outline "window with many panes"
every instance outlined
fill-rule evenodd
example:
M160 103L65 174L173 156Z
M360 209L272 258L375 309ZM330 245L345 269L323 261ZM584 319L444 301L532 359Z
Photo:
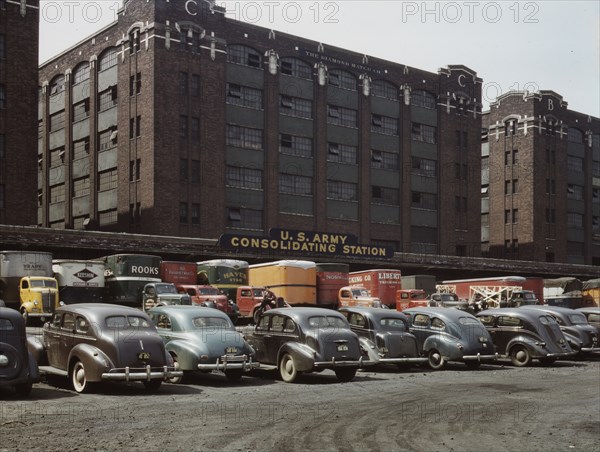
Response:
M579 130L575 128L568 128L568 132L567 137L569 142L576 143L583 143L583 133Z
M227 127L226 145L249 149L261 150L263 146L263 132L261 129L257 129L228 124Z
M98 135L99 151L101 152L107 150L116 146L117 144L117 130L113 128L99 132Z
M332 162L344 163L351 164L357 164L357 146L342 144L338 143L328 142L328 148L327 161Z
M327 123L337 125L356 128L357 126L357 111L352 109L331 105L327 105Z
M399 169L399 154L395 153L377 150L371 150L371 167L380 169L395 170Z
M73 160L76 160L87 157L89 152L89 137L84 138L84 139L73 142Z
M394 205L399 205L399 190L395 188L385 187L373 185L372 188L372 202L376 203Z
M49 121L49 128L50 132L51 132L64 128L65 116L65 111L63 110L61 111L56 113L50 116Z
M72 188L73 186L73 198L88 195L90 191L90 180L89 176L82 177L84 178L73 179Z
M412 140L419 141L427 143L436 144L436 127L431 126L423 124L415 123L413 121L412 125L411 136Z
M437 161L428 159L412 156L411 159L411 174L428 177L436 177L437 173Z
M259 69L262 69L262 60L261 56L257 51L250 47L242 45L227 45L227 62L239 64Z
M99 59L98 66L98 71L103 71L112 67L117 64L117 48L110 48L103 53Z
M226 103L256 109L262 109L262 90L246 86L231 83L227 83L226 90Z
M50 187L50 193L49 200L52 205L52 203L63 202L65 199L65 188L64 184L59 184Z
M49 91L51 96L54 95L58 94L64 91L65 87L65 76L63 75L59 75L53 78L49 86Z
M117 104L117 86L112 86L107 89L103 91L98 94L98 110L99 112L115 107Z
M576 227L580 228L583 227L583 215L578 213L568 212L567 215L567 226L570 227Z
M411 207L428 210L437 210L437 197L435 194L413 191L411 194Z
M226 171L226 186L238 188L251 189L263 189L263 174L262 170L253 168L233 166L227 166Z
M279 176L279 192L284 194L303 195L312 195L312 177L290 174L281 173Z
M117 222L118 215L117 214L117 209L115 208L116 209L111 209L99 212L99 218L98 218L100 226L104 226L114 224L118 223Z
M90 72L90 65L88 61L77 66L73 73L73 84L77 84L87 80L89 80Z
M65 151L64 147L59 147L61 148L57 148L50 151L50 167L56 167L62 165L64 162Z
M73 121L74 123L82 120L88 118L89 114L89 98L84 100L73 105Z
M391 117L376 114L372 114L371 131L387 135L398 135L398 119Z
M287 134L279 134L279 151L283 154L304 157L312 157L312 139L308 137L303 137Z
M312 79L312 70L310 65L303 61L299 59L290 57L285 57L281 59L281 73L287 75L299 78L310 80Z
M567 167L568 171L571 171L581 173L583 172L584 165L583 164L583 159L578 157L571 156L567 156Z
M371 92L373 96L378 97L394 100L398 101L398 90L395 85L389 82L382 80L373 80L371 87Z
M227 226L232 228L253 229L262 229L262 222L263 212L262 210L241 208L229 208L227 214Z
M354 183L338 181L328 180L327 183L327 198L330 199L346 201L357 201L358 184Z
M436 109L436 97L432 94L426 91L422 90L415 90L411 92L411 105L431 109Z
M584 187L580 185L572 184L568 184L567 189L567 198L577 200L583 200L584 194Z
M312 118L312 101L305 99L290 96L280 95L280 103L279 112L286 115L303 118L310 119Z
M334 86L345 89L356 91L357 89L357 81L356 77L352 74L346 71L333 69L329 71L328 78L328 84Z
M117 188L117 184L118 180L117 178L118 174L116 168L109 170L98 173L98 191L101 192Z

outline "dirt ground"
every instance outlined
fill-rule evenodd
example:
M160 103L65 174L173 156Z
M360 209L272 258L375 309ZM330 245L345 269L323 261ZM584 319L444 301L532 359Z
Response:
M282 383L273 371L258 370L238 383L230 383L219 373L193 375L184 385L163 384L158 393L149 396L139 382L129 385L113 383L98 385L91 394L78 395L61 379L35 385L29 400L19 400L8 390L0 391L0 450L135 450L154 451L187 450L210 451L485 451L600 451L600 359L592 361L558 362L547 368L535 363L529 368L514 368L507 362L502 365L485 365L478 371L469 371L462 363L451 364L447 370L435 372L419 368L407 371L379 367L359 372L352 383L338 383L332 371L304 375L294 384Z

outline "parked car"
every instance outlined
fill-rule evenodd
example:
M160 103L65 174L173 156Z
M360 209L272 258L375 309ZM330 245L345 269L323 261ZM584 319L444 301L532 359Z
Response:
M521 307L522 308L498 308L481 311L476 316L485 326L490 333L500 357L509 357L514 365L520 367L528 366L532 359L537 359L543 364L548 365L554 363L558 357L568 357L576 354L569 345L554 317L541 310Z
M374 346L366 350L372 359L384 364L395 364L402 369L407 367L411 364L418 364L427 362L427 358L421 355L415 336L409 332L409 320L407 316L397 311L359 307L345 307L338 309L340 313L345 316L349 323L351 330L360 337L368 339Z
M44 325L41 344L35 341L28 342L38 361L47 360L48 366L40 366L40 371L70 378L74 390L79 393L87 391L94 382L107 381L141 381L147 389L153 391L159 388L163 380L183 375L181 371L175 370L173 360L147 314L135 308L99 303L83 303L63 306L56 310L51 321Z
M185 373L192 371L223 371L228 379L234 381L241 379L243 373L258 367L254 351L235 327L228 315L221 311L204 307L182 306L165 306L153 308L149 311L149 315L156 327L158 333L164 340L166 349L171 355L175 363L175 367ZM181 381L181 377L176 377L170 382L177 383Z
M578 308L576 312L581 312L587 319L589 324L593 326L597 329L598 333L600 333L600 307L584 307L582 308Z
M292 382L303 372L316 372L326 369L332 369L339 380L344 382L352 380L359 368L373 363L363 356L358 336L352 331L344 316L338 312L329 309L292 307L272 309L263 313L253 331L248 335L247 339L256 352L257 359L263 367L278 368L284 382Z
M20 397L25 397L31 392L32 384L39 381L39 373L37 364L33 356L29 353L27 345L25 324L24 320L18 311L8 308L0 307L0 386L7 387L13 387L16 393Z
M424 307L422 308L411 308L402 312L410 318L410 332L416 337L420 352L427 356L430 368L437 370L444 368L449 361L457 361L464 362L470 369L477 369L482 362L494 362L497 358L494 345L490 336L486 329L476 317L462 310L433 307Z
M524 309L539 309L554 317L572 349L579 353L589 353L600 352L600 347L598 343L598 332L596 328L590 324L584 314L570 308L554 306L523 306Z
M469 308L468 302L464 300L460 300L456 294L452 293L435 293L430 296L429 303L429 307L436 307L453 308L467 311Z

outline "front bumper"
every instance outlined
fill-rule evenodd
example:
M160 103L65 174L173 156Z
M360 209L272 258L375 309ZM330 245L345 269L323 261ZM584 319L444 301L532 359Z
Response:
M337 361L334 356L330 361L320 361L313 363L313 368L332 369L338 367L353 367L362 368L368 366L374 365L378 363L378 361L373 361L365 360L361 357L359 360L351 361Z
M577 355L578 352L574 351L572 352L565 352L553 353L549 353L542 357L554 357L558 358L565 357L573 356Z
M497 353L493 355L482 355L479 353L476 355L464 355L462 358L463 361L493 361L497 360L499 355Z
M217 359L214 363L206 364L201 363L197 365L198 370L207 371L217 370L225 372L226 370L241 369L247 371L258 368L261 363L254 362L245 355L241 356L230 356L224 355Z
M131 368L129 367L112 369L108 372L102 374L102 380L115 381L148 381L160 379L165 380L171 378L183 376L183 371L178 371L171 367L165 366L161 368L154 367L153 368L149 365L144 368Z
M584 347L580 349L581 352L588 353L600 353L600 347L596 346L594 348L594 346L592 347Z

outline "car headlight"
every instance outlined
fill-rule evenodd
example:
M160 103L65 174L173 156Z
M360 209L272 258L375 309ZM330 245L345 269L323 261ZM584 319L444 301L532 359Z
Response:
M38 306L38 301L37 300L33 302L34 306Z
M483 336L480 336L479 338L479 342L483 343L486 342L487 342L487 338Z
M459 342L459 343L456 344L457 346L460 350L463 350L464 348L463 344Z

